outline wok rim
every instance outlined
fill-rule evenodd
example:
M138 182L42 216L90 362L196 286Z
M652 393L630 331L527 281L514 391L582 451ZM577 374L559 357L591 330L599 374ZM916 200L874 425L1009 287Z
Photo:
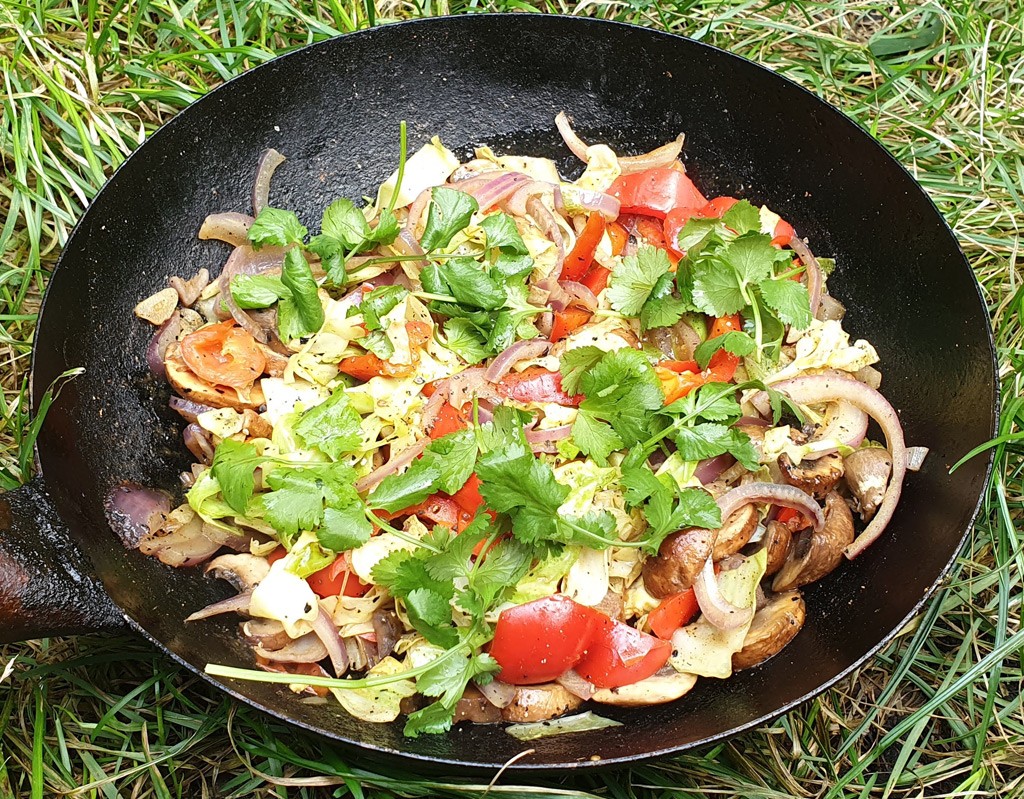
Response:
M985 323L987 345L993 370L991 439L999 432L1001 408L999 362L987 303L974 271L953 230L931 196L897 158L884 145L834 105L793 80L757 62L705 42L663 30L625 22L554 14L525 14L507 12L426 17L385 24L345 33L293 49L236 75L187 105L151 134L116 168L87 206L72 229L51 274L38 313L37 330L43 330L50 290L55 278L59 279L67 252L76 242L96 203L121 174L132 168L134 158L154 140L161 141L167 130L173 131L194 108L213 104L235 84L276 67L286 59L307 57L310 51L335 47L350 38L371 38L391 29L411 31L437 26L474 25L477 17L499 18L515 26L519 19L544 20L561 25L597 28L617 28L652 37L676 40L708 51L767 73L813 99L819 108L836 117L856 133L863 146L873 147L905 175L919 194L923 196L959 254L961 262L970 275ZM961 554L980 513L994 469L995 451L990 447L980 493L954 551L923 595L890 631L846 668L814 689L768 713L736 727L686 743L613 758L552 763L529 763L525 759L507 763L500 769L538 776L550 772L620 768L687 751L699 749L750 731L780 717L832 687L862 667L895 638L933 596ZM405 766L448 766L463 772L489 773L496 768L495 764L424 755L338 735L285 714L246 696L184 659L151 634L115 603L128 625L188 671L235 699L303 730L385 759L401 761ZM35 380L39 347L33 345L30 364L29 387L31 414L37 415L45 387ZM46 483L46 473L36 448L37 471Z

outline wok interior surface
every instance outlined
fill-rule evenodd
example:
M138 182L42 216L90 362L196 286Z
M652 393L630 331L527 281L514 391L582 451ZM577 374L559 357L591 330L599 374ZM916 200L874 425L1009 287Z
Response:
M626 721L623 727L533 741L536 754L517 762L516 768L607 764L695 745L753 725L823 688L875 650L920 602L958 550L987 477L987 462L976 458L950 477L948 467L993 431L995 379L988 319L969 268L939 214L905 172L858 128L810 94L752 64L695 42L638 28L577 19L518 15L459 17L389 26L316 45L251 71L191 107L151 138L97 197L64 252L47 297L35 355L34 400L66 368L85 365L88 371L68 384L43 429L38 448L46 480L75 536L91 556L110 595L146 634L196 670L211 662L247 666L253 662L231 619L184 625L184 616L229 592L197 569L174 570L123 547L106 523L101 499L110 487L126 480L176 491L177 473L188 465L176 415L165 407L170 389L148 376L143 353L153 329L133 317L132 307L176 274L190 276L203 265L217 273L229 248L195 238L204 215L219 211L251 212L250 191L258 154L272 146L289 157L274 177L270 204L291 209L316 233L322 209L337 196L359 197L372 192L397 163L399 120L408 121L410 153L435 135L465 156L474 144L489 143L498 151L556 157L564 170L575 165L554 129L554 114L565 109L586 141L607 141L622 153L643 152L685 131L687 167L705 195L734 194L769 206L793 224L818 255L837 257L838 267L828 286L848 306L846 328L879 349L884 392L901 414L908 444L932 449L922 472L909 475L901 506L886 534L866 554L807 591L807 624L794 642L770 663L725 681L702 679L690 695L670 705L633 710L601 707L599 713ZM335 705L304 706L283 686L231 681L227 689L260 707L379 756L398 753L415 769L496 767L527 747L497 727L457 727L449 735L403 739L400 722L382 726L357 721Z

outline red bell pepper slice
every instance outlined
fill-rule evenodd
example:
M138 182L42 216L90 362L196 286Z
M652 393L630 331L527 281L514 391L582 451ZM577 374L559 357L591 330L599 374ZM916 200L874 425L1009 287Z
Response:
M601 214L594 212L588 216L584 229L577 238L574 247L566 257L561 270L560 279L579 282L590 268L597 248L605 232L607 224Z
M592 313L583 309L570 307L563 311L554 313L552 328L549 341L557 342L582 326L590 320Z
M675 594L662 601L648 616L648 624L656 636L664 640L670 639L675 631L691 621L698 613L699 607L695 592L692 588L687 591Z

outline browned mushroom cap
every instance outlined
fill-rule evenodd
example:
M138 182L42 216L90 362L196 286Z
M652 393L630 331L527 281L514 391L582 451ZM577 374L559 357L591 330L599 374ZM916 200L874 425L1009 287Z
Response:
M843 551L854 539L853 519L849 508L837 492L831 492L826 499L824 527L818 533L809 528L791 545L785 562L773 581L772 589L777 592L786 591L812 583L834 570L843 559Z
M502 718L502 710L490 703L476 687L468 685L456 705L454 715L454 722L468 721L483 724L500 722Z
M743 643L742 649L733 655L732 664L734 670L746 669L763 662L781 651L796 635L804 623L806 612L804 601L799 591L794 590L770 596L767 600L756 612Z
M697 681L696 675L677 672L670 666L666 666L650 677L635 683L615 688L597 690L592 697L593 701L617 706L634 707L660 704L676 700L690 691Z
M646 590L653 596L660 599L688 590L693 584L712 551L715 531L696 528L690 528L669 535L661 544L658 555L645 561L642 573Z
M786 559L792 540L792 534L788 526L777 521L770 521L766 527L765 540L765 546L767 557L767 565L765 574L768 576L773 575L781 569Z
M574 710L580 706L582 700L557 683L517 687L513 701L500 712L502 720L512 722L531 722L542 721L558 717Z
M715 561L720 560L739 551L748 543L757 527L759 518L755 505L747 504L732 513L719 530L716 537L712 556Z
M873 517L883 497L892 472L892 459L888 450L878 447L868 447L854 451L845 459L846 481L854 500L854 510L858 512L865 523Z
M219 556L210 562L206 569L206 573L220 579L227 581L238 591L251 591L266 577L270 569L270 565L266 559L249 554L228 554Z
M788 455L784 453L778 458L778 463L786 482L800 489L818 499L823 499L834 487L844 474L843 459L836 453L826 454L815 460L806 460L794 465Z
M240 624L243 635L252 646L260 645L262 649L271 651L281 649L293 640L287 633L283 625L277 620L259 618L249 620Z

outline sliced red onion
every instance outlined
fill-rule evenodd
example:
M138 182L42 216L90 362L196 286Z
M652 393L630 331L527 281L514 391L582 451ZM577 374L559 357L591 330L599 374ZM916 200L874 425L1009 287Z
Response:
M614 221L620 215L621 203L618 198L602 192L573 187L571 195L573 207L578 207L588 211L597 212L607 221ZM561 212L558 208L560 198L556 198L556 208ZM564 197L560 202L564 208ZM561 195L561 189L558 194Z
M423 429L429 431L432 427L436 419L448 396L447 390L442 391L438 387L425 404L421 416Z
M749 416L742 416L735 422L735 426L744 426L771 427L770 423L761 417Z
M111 526L125 545L133 548L137 547L141 539L150 533L152 517L158 514L166 515L171 511L170 497L162 491L128 483L114 487L108 494L104 503Z
M191 423L183 430L183 440L186 447L195 458L206 465L211 465L214 455L214 448L205 430L197 423Z
M573 695L585 701L590 700L597 691L596 686L588 681L572 668L556 678L556 682Z
M694 476L700 481L702 485L706 485L714 481L734 463L736 462L734 457L727 453L715 457L700 461L695 469Z
M907 467L908 471L919 471L922 466L929 451L928 447L908 447L906 451Z
M535 326L536 326L541 336L549 337L552 331L553 325L553 313L550 311L545 311L536 318Z
M409 256L424 256L424 251L418 241L408 230L403 229L395 239L391 245L400 255ZM414 261L412 263L423 263Z
M219 240L237 247L248 243L248 232L254 220L252 216L233 212L210 214L204 220L198 234L198 238L202 240Z
M506 172L483 184L472 189L457 187L461 190L474 196L477 201L481 212L489 209L509 198L520 188L525 184L531 182L531 178L525 174L513 172Z
M693 586L699 606L704 618L715 627L722 630L733 630L749 623L754 613L754 607L742 608L732 604L721 593L715 573L713 560L710 556L706 561Z
M572 128L568 119L564 111L560 111L555 118L555 123L558 131L566 145L575 156L585 163L588 163L588 157L587 152L588 146L580 139Z
M235 303L230 290L230 282L234 276L244 274L253 275L266 273L278 268L283 264L285 249L280 247L266 247L256 250L248 246L241 246L235 248L226 262L218 279L220 297L235 321L261 343L267 343L268 337L266 330L253 320L249 314Z
M831 320L840 321L844 318L846 311L845 306L839 301L823 290L820 299L819 311L817 317L823 321L829 321Z
M184 567L191 566L204 562L220 549L221 544L208 538L203 532L203 523L201 517L195 516L192 520L170 532L161 529L143 537L138 546L139 551L146 555L155 556L163 563L175 567Z
M347 671L349 664L348 656L338 630L331 617L321 606L318 615L312 624L313 631L325 648L337 676L341 676Z
M581 283L573 281L558 281L564 291L570 295L575 303L586 310L591 311L595 310L598 305L598 299L590 289Z
M830 405L825 417L823 426L813 436L811 443L828 439L834 440L841 444L852 447L858 447L863 440L868 430L868 415L860 408L844 399ZM828 453L824 450L816 452L810 452L804 456L804 460L816 460ZM784 385L784 382L777 385Z
M516 686L495 679L485 684L476 684L476 686L487 700L496 707L503 708L508 707L514 700L516 692Z
M429 437L424 437L396 456L391 457L387 462L356 482L355 487L357 492L361 493L371 490L388 476L395 473L419 456L430 442Z
M868 365L854 373L854 377L867 385L872 389L879 390L881 385L882 377L881 372L872 366Z
M799 510L814 521L814 529L819 532L826 522L821 508L813 498L802 490L790 485L761 482L751 482L732 489L717 499L723 523L734 513L746 504L755 503L775 504Z
M170 398L167 405L174 410L186 420L191 423L197 422L198 414L214 409L210 406L204 405L175 395Z
M649 169L669 166L679 158L684 142L684 135L680 134L676 139L649 152L638 156L618 157L618 163L622 174L631 174L644 171Z
M530 430L525 432L525 437L530 446L547 444L557 441L566 439L571 435L572 425L564 425L549 429L540 429Z
M273 148L269 148L261 155L258 165L257 172L252 191L253 214L257 217L268 204L270 183L276 169L286 160L284 156Z
M552 276L545 279L536 284L536 288L547 293L544 304L556 313L564 311L573 300L573 298L554 277L557 273L553 271Z
M789 244L790 248L797 254L806 270L806 284L810 301L810 309L812 316L817 316L820 303L823 283L821 267L807 245L798 235L794 234Z
M179 310L175 310L171 316L157 329L151 338L146 350L146 358L147 364L152 374L158 377L166 377L166 372L164 361L168 346L175 341L181 330L181 318Z
M494 358L484 373L484 379L491 383L498 383L511 369L517 362L539 357L546 354L551 345L550 341L540 338L534 338L515 342Z
M907 468L907 454L903 432L898 415L889 402L879 393L865 384L838 373L832 373L795 378L772 386L784 392L796 403L806 405L846 400L864 411L879 424L885 436L892 463L892 475L881 503L874 517L864 530L845 550L846 558L853 559L862 552L879 537L893 516L900 497Z
M248 615L251 598L251 592L244 592L209 605L187 617L185 621L190 622L228 613L240 613L244 615Z
M258 645L265 650L278 650L289 644L292 640L288 635L282 623L276 620L261 618L256 618L240 623L241 631L247 642L254 646Z
M526 216L529 202L533 199L557 188L556 184L542 181L532 181L519 186L514 193L510 195L503 205L508 212L516 216Z
M473 367L458 373L448 378L449 401L455 408L460 409L475 396L477 396L486 386L489 392L490 388L485 378L485 370L481 367Z
M416 232L419 221L431 198L431 189L424 189L414 200L409 208L407 219L403 229L412 240L419 241Z

